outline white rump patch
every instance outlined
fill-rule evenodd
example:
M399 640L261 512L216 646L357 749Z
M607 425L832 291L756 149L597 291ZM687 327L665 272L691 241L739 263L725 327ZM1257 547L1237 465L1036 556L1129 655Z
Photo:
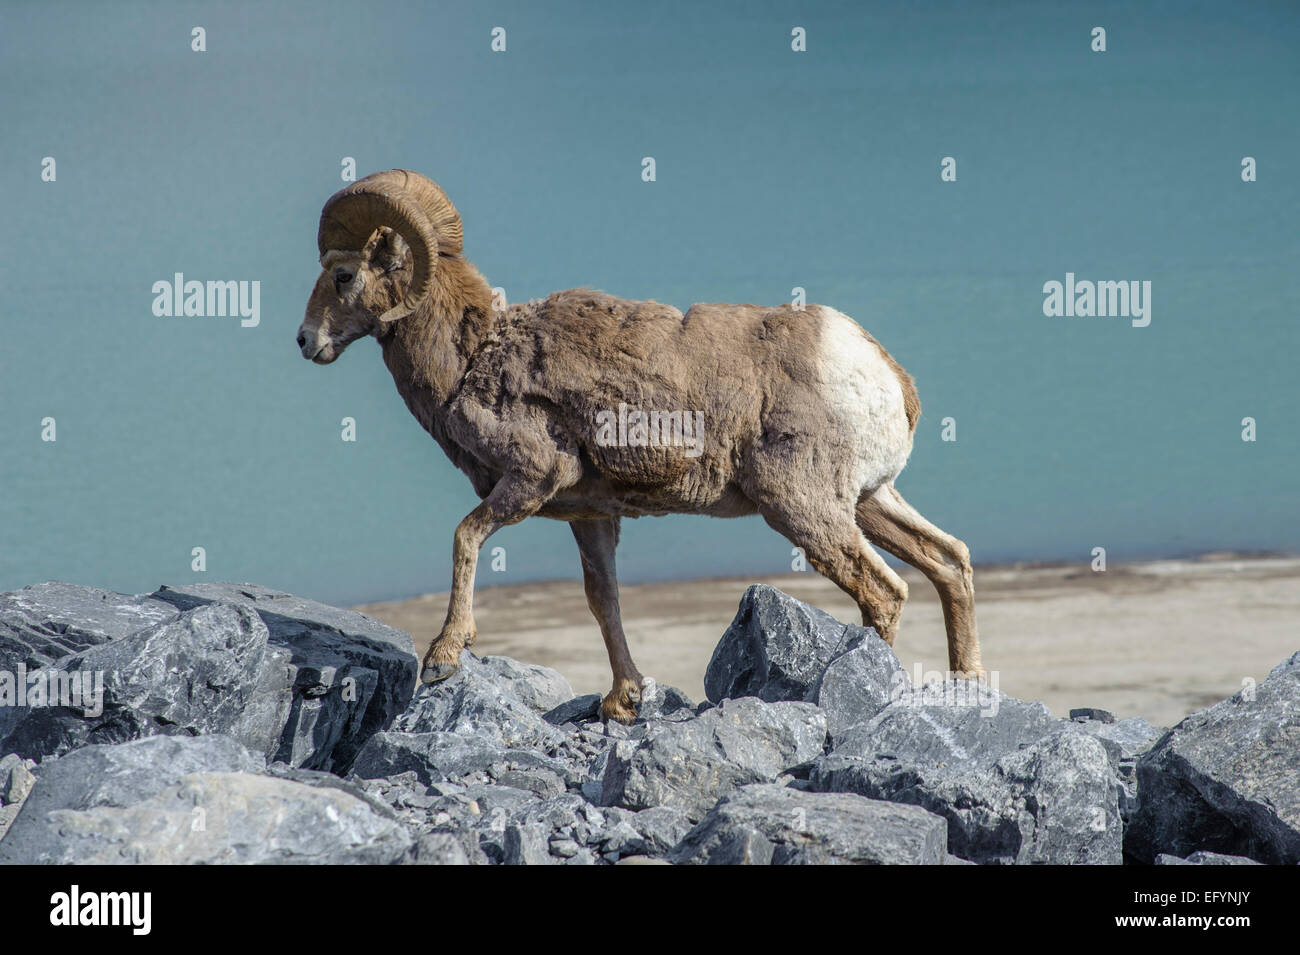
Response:
M821 312L820 364L824 386L822 393L829 409L828 436L853 453L845 491L855 497L863 489L873 489L896 477L905 464L911 448L910 432L905 412L901 382L880 349L852 319L832 308L816 306Z

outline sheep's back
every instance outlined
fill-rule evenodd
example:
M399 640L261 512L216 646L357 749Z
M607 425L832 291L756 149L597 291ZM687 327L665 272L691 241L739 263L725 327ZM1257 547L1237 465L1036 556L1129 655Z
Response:
M518 416L520 407L544 408L551 429L596 475L626 492L640 490L669 509L708 510L712 503L734 495L734 476L743 459L763 436L764 419L786 407L807 407L806 393L819 381L818 356L820 309L697 303L685 313L663 303L622 299L589 289L574 289L507 310L467 376L462 395L503 416ZM636 447L602 444L596 440L601 415L620 416L620 410L703 415L703 454L688 458L679 447Z

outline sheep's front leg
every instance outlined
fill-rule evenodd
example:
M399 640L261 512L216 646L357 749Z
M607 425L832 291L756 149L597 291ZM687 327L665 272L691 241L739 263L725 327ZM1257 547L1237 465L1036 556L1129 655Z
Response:
M452 587L447 615L440 634L432 643L423 660L420 679L426 684L449 678L458 669L461 652L475 641L477 635L472 612L472 599L477 561L482 544L501 527L521 521L536 512L546 500L546 494L533 485L520 483L507 478L500 481L484 501L460 522L454 534Z
M608 653L613 675L613 687L600 706L603 719L629 724L635 720L641 697L642 677L630 656L621 622L615 564L615 553L619 529L618 518L570 522L579 550L588 604L600 627Z

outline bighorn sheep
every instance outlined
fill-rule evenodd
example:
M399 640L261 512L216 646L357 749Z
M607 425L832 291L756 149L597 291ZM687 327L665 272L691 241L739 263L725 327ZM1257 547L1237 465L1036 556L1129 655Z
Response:
M620 617L614 557L621 517L683 513L728 517L757 514L802 550L815 568L854 598L867 625L893 644L908 586L872 548L871 542L921 570L936 587L943 603L951 670L970 676L982 675L968 548L914 511L892 486L910 453L920 407L912 379L855 321L829 307L696 304L684 314L659 302L622 300L587 288L558 292L543 300L495 310L487 281L462 255L462 223L454 206L436 183L413 171L389 170L359 180L332 195L322 210L317 237L322 267L296 339L304 357L322 365L332 363L352 341L373 334L407 408L470 480L481 500L454 533L452 589L445 624L423 660L422 679L431 683L455 672L463 649L475 641L472 594L479 548L498 528L538 515L569 522L577 543L589 605L603 633L614 681L600 708L605 719L634 720L643 682L627 648ZM598 440L597 429L618 413L624 437L630 408L654 412L702 412L704 434L692 453L660 442Z

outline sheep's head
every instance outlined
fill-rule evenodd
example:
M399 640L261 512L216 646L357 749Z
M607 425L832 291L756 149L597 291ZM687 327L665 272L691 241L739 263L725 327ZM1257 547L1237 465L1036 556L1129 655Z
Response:
M322 267L296 338L303 356L321 365L334 361L352 341L381 332L387 324L409 315L431 292L439 255L455 255L462 250L462 227L458 213L439 187L421 174L403 170L391 170L366 177L334 194L323 207L317 235Z

